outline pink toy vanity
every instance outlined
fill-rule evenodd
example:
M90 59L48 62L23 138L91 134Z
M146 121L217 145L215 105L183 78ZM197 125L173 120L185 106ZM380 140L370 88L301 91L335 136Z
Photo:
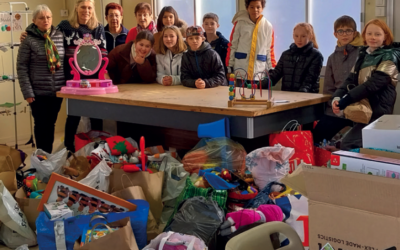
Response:
M74 57L69 59L69 63L71 67L71 73L74 77L66 82L66 87L61 88L61 93L79 95L99 95L119 92L118 87L113 84L111 79L105 79L105 75L107 72L106 68L108 64L108 58L102 58L101 52L98 46L101 42L97 40L92 40L90 34L85 34L83 39L76 42L78 46L75 50ZM81 75L88 76L95 74L99 70L99 79L81 79ZM102 60L106 63L101 67Z

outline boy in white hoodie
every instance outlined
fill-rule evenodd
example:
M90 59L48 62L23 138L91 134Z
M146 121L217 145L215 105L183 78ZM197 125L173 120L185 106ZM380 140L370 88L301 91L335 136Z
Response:
M226 64L228 68L228 73L232 73L240 68L247 71L247 79L252 80L254 74L274 68L276 66L276 62L274 52L274 34L272 24L267 19L263 17L262 12L266 4L266 0L245 0L246 10L240 11L235 15L232 21L234 25L230 38L230 42L228 45L228 51L226 59Z

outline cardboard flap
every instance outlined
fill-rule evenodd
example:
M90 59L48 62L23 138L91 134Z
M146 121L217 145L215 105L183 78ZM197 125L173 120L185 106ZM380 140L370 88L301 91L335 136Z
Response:
M314 167L307 165L300 165L293 173L281 179L281 182L301 193L312 201L335 205L396 217L400 217L400 199L398 199L400 192L400 180L346 171L318 167Z

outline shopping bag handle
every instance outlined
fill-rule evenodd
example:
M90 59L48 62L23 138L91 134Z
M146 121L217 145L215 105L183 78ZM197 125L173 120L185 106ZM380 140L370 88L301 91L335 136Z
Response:
M111 232L112 234L112 230L111 227L106 224L102 223L98 223L94 225L91 230L90 237L90 242L92 242L93 238L93 232L97 227L101 225L106 227L110 234Z
M121 184L125 190L124 181L123 183L123 179L124 175L131 183L131 186L134 186L133 182L131 181L129 177L125 174L124 173L121 177Z
M297 126L300 125L298 121L296 120L292 120L288 122L283 128L281 132L284 132L287 126L293 122L296 122L291 126L289 131L294 131ZM294 125L294 129L293 127Z
M7 160L7 158L10 158L11 162L11 163L14 167L14 165L13 161L10 155L7 155L6 157L6 161L8 166L11 171L15 171L14 170L10 165L10 164Z
M91 224L93 220L98 219L104 219L108 224L107 218L101 215L96 215L92 217L89 223L89 227L91 227Z
M164 247L164 246L172 234L175 234L173 233L175 232L172 231L168 232L166 236L161 239L158 250L162 250Z
M161 172L165 172L167 168L168 164L167 166L168 162L168 160L169 160L167 155L165 155L162 160L161 162L159 171ZM162 171L162 165L164 161L165 158L166 160L165 165L163 169Z
M70 152L71 154L76 161L77 159L77 157L75 155L72 151L68 150L69 154ZM69 157L67 160L70 162Z

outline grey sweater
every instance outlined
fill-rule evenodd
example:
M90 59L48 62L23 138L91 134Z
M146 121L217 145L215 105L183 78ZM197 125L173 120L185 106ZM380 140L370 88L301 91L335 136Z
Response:
M45 39L37 34L35 30L36 25L32 24L26 28L28 35L21 44L18 52L17 63L17 70L18 78L22 93L25 99L37 96L55 96L56 92L60 90L62 86L65 86L65 77L63 68L64 60L64 55L63 34L52 26L50 36L57 48L60 58L61 68L53 74L50 71L48 67L45 48Z
M349 44L341 47L337 46L334 52L329 56L327 64L325 73L323 93L333 95L336 90L341 86L350 74L351 70L354 66L358 56L358 47ZM333 112L331 106L331 102L328 102L326 114L331 115L336 117ZM345 54L345 49L347 54Z

